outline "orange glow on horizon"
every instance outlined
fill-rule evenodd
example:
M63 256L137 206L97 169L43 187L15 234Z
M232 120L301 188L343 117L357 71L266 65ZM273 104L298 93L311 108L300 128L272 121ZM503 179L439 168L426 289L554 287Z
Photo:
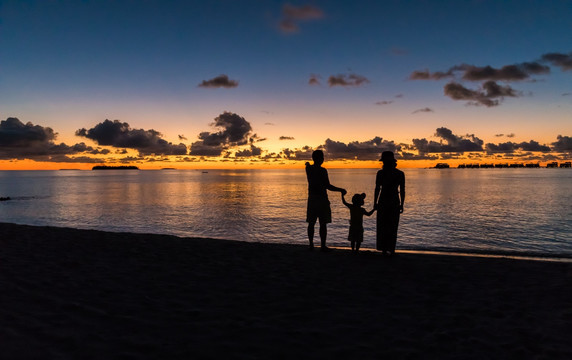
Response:
M221 160L186 162L182 161L130 162L132 163L72 163L50 162L38 162L30 160L0 160L0 170L69 170L73 169L82 170L91 170L93 166L99 165L116 166L136 166L142 170L157 170L165 168L184 169L264 169L303 169L306 161L274 161L270 162L252 161L227 161ZM438 163L446 163L452 168L458 167L461 164L498 164L527 163L539 163L544 167L548 161L502 160L494 159L496 160L453 159L448 160L398 160L398 168L406 169L409 168L433 168ZM332 169L353 168L357 169L362 168L381 168L381 163L377 161L336 160L326 161L323 166Z

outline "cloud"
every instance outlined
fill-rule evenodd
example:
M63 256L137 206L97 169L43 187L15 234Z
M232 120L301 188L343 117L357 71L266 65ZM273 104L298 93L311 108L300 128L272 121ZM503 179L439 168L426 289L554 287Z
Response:
M528 79L531 75L546 74L550 72L550 68L548 66L542 65L536 62L525 62L520 64L507 65L497 69L490 66L479 67L472 65L463 64L452 68L448 71L460 70L464 71L462 78L469 81L483 81L487 80L498 81L518 81Z
M198 135L199 141L195 142L191 145L190 155L209 156L218 156L225 150L231 147L241 146L257 140L257 136L252 134L252 128L249 122L237 114L225 111L213 120L215 121L209 125L219 129L219 131L213 132L203 132Z
M540 152L547 152L551 150L548 146L544 145L540 145L537 141L531 140L528 142L515 143L513 142L508 142L496 144L490 143L486 143L485 148L488 153L511 153L517 150L525 151Z
M433 112L435 111L430 108L427 107L420 109L418 109L412 112L412 114L423 112Z
M199 142L192 143L190 147L189 155L198 156L220 156L222 152L225 149L221 146L209 146L205 145L202 141L197 141Z
M183 155L187 154L187 148L185 144L173 144L161 138L162 134L154 130L132 129L128 123L117 120L112 121L107 119L89 130L84 128L80 129L76 131L76 136L84 137L95 141L98 145L105 146L111 146L121 148L129 148L137 150L140 155Z
M402 94L399 94L395 95L395 98L402 98L405 96Z
M495 137L502 137L506 136L507 138L511 138L515 137L515 134L513 133L508 134L504 134L500 133L501 134L495 134Z
M379 101L374 104L379 105L380 105L380 106L392 104L395 101Z
M250 145L250 149L246 149L238 151L235 153L235 157L249 157L260 156L262 152L262 149L253 145Z
M354 159L361 160L378 160L382 152L387 150L395 152L400 151L400 146L391 141L384 140L380 137L374 137L373 139L361 142L357 141L348 142L347 144L339 141L335 141L328 138L322 146L328 158L334 160L341 160L346 159L350 160Z
M286 136L281 136L280 135L279 140L295 140L295 138L294 137Z
M299 23L303 21L308 21L320 19L324 17L324 12L319 8L315 6L311 5L294 6L289 4L285 4L282 8L282 19L279 25L280 29L285 33L295 33L299 31Z
M561 96L568 96L572 95L572 93L565 93L561 94Z
M556 53L547 53L542 55L541 59L552 64L552 65L560 67L564 71L572 70L572 53L568 54Z
M456 82L451 82L445 85L444 90L444 94L454 100L460 100L469 101L467 105L473 105L477 106L482 105L489 107L498 106L504 97L518 97L520 94L509 86L502 86L493 81L487 81L482 85L482 89L476 90L471 90Z
M440 80L445 78L449 78L454 76L454 75L451 69L447 72L443 72L437 71L439 72L430 73L429 70L423 70L421 71L414 71L410 74L409 79L412 80Z
M238 82L234 80L230 80L228 76L224 74L222 74L210 80L205 80L201 82L198 86L200 87L209 88L234 88L238 86Z
M432 73L428 70L418 70L411 73L409 77L410 80L440 80L446 78L454 78L457 72L462 72L461 79L469 81L519 81L527 79L532 75L547 74L550 72L550 68L537 62L523 62L525 63L507 65L497 69L490 66L482 66L482 67L466 64L457 65L452 67L445 72L439 71Z
M186 140L184 141L188 140L184 135L178 135L179 140L181 141Z
M309 79L308 82L309 85L320 85L320 79L321 77L319 75L311 74Z
M568 136L557 135L557 141L551 144L552 145L554 150L560 152L571 152L572 150L572 137Z
M447 143L431 141L424 138L422 139L413 139L413 148L417 150L420 154L450 152L457 152L459 153L475 151L483 151L483 141L472 134L461 136L455 135L450 129L443 127L436 129L435 137L436 136L442 139Z
M357 87L361 86L370 82L366 77L359 75L351 73L352 74L340 74L335 76L333 75L328 78L328 85L331 87L339 86L348 87Z
M80 143L70 146L63 143L57 144L53 141L57 138L57 133L50 128L32 124L31 122L24 124L18 118L10 117L5 120L0 121L0 159L29 159L47 161L56 161L51 158L60 155L69 155L97 151L84 143Z
M264 125L269 126L275 126L275 124L270 122L266 122L265 124L264 122Z

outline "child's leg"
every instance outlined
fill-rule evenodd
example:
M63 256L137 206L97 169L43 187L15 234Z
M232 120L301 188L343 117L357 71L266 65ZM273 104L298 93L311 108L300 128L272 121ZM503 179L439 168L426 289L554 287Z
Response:
M356 242L356 252L359 251L361 243L362 242Z
M351 246L352 252L354 250L356 242L353 240L349 241L351 242Z

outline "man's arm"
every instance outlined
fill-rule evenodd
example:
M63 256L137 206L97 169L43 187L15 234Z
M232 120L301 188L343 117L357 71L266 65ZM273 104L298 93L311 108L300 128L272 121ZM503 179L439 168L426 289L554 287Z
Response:
M327 186L326 184L326 189L332 191L340 192L343 194L341 195L345 195L347 192L345 189L336 187L330 183L329 178L327 172L325 174L326 178Z
M369 212L364 209L364 215L369 216L371 216L375 211L375 206L374 209L373 209L370 211Z
M348 192L345 189L336 187L336 186L329 184L328 183L327 190L339 192L343 193L341 194L344 195Z

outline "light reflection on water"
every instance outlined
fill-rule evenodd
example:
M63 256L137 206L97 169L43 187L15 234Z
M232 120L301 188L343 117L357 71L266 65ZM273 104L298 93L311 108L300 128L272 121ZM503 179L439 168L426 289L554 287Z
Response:
M0 221L37 225L49 225L118 231L146 232L267 242L307 243L305 216L307 187L304 170L211 170L207 173L194 170L132 171L0 171L0 196L11 196L14 200L0 203ZM564 169L405 169L407 197L398 237L398 248L407 249L481 251L514 251L531 253L572 255L572 171ZM349 194L366 192L366 209L372 206L376 169L329 169L330 179L334 185L346 188ZM338 193L330 193L334 222L328 226L329 245L346 246L349 212L342 204ZM374 247L375 215L364 219L364 247Z

